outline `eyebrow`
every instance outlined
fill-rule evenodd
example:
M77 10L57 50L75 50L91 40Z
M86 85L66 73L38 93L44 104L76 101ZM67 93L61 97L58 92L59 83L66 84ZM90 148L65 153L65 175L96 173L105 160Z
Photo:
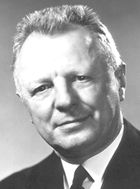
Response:
M31 81L33 82L29 82L29 85L27 89L29 92L33 92L31 91L35 89L34 88L38 87L39 83L40 84L46 83L51 81L51 79L47 78L40 78L42 79L38 79Z
M31 86L33 84L34 85L42 83L46 83L51 81L52 80L51 77L46 77L48 78L44 77L41 77L43 78L38 78L33 80L31 83Z

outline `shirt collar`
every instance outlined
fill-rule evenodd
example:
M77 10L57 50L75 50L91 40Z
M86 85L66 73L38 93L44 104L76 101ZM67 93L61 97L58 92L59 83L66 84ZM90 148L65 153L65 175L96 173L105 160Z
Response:
M83 166L93 179L95 181L101 180L106 168L112 157L119 145L123 135L124 126L122 125L121 129L119 133L113 142L106 148L103 151L87 160L83 163ZM73 164L71 164L61 159L65 174L65 176L69 186L71 186L73 180L74 174L75 171L78 166L79 165Z

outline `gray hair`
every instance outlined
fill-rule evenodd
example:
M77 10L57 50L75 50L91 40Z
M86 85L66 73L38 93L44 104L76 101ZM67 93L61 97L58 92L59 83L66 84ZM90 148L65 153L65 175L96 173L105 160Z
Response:
M117 49L114 41L110 33L107 28L100 20L97 15L93 10L86 6L82 5L72 5L74 6L66 5L61 5L63 6L52 7L41 10L30 14L23 18L21 22L17 25L17 32L14 38L13 53L14 57L13 58L13 71L14 69L16 60L25 41L29 35L33 32L37 32L51 35L69 30L70 30L70 27L74 25L79 26L86 28L90 32L91 36L94 36L97 41L98 46L99 56L104 54L105 60L106 62L114 68L118 68L121 64L121 60L120 55Z

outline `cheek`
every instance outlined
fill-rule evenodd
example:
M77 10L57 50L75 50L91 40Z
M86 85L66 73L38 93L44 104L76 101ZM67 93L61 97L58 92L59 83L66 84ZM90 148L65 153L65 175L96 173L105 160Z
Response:
M83 90L79 93L80 99L83 105L91 111L92 111L92 115L97 122L102 120L102 121L110 119L115 114L116 104L118 104L118 97L117 90L113 88L109 85L107 85L100 83L100 84L92 86L88 88Z
M80 91L78 91L79 97L83 104L90 106L95 106L97 105L102 93L101 85L93 85L95 86L91 86L87 88L83 89Z
M112 91L112 89L107 97L108 103L113 113L114 115L115 113L116 108L119 104L119 97L117 92L116 91Z
M48 105L45 105L45 103L31 103L29 104L28 105L28 109L33 123L35 127L38 132L44 139L48 141L51 136L52 128L51 123L51 119L52 115L50 106L48 107L49 103Z
M47 99L47 103L46 101L37 101L33 100L27 103L27 107L32 118L35 123L37 122L41 122L42 120L42 122L49 121L51 119L52 111L51 104Z

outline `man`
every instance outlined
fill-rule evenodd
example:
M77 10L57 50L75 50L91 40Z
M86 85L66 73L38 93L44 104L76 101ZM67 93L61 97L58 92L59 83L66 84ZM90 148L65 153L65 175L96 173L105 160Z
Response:
M120 107L120 102L124 100L125 96L125 64L121 59L111 35L107 29L92 10L86 6L66 6L47 8L43 10L35 12L25 17L18 25L13 48L14 56L13 74L18 95L26 106L31 116L33 123L41 136L54 150L52 154L44 160L38 164L14 174L1 182L0 188L5 189L59 189L80 188L80 187L93 189L136 189L140 188L140 133L129 123L123 118ZM86 175L82 180L81 178L75 179L79 165L85 170ZM75 185L75 180L79 180Z

